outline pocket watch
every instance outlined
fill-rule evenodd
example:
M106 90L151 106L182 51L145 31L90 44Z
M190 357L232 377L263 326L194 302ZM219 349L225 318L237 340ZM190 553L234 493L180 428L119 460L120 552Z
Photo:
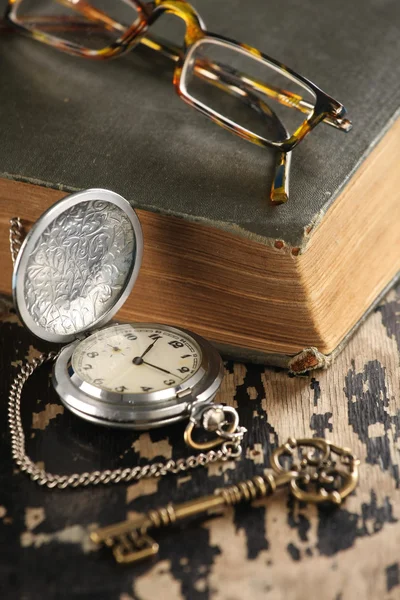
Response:
M137 430L146 430L182 420L188 421L184 436L187 445L201 450L233 442L238 449L244 432L234 408L212 402L223 379L223 363L216 349L200 336L178 327L156 323L124 323L107 325L131 292L139 273L143 252L143 237L139 219L128 201L114 192L101 189L89 189L66 197L53 205L39 218L26 237L15 261L13 276L13 292L16 309L23 323L34 334L44 340L64 344L54 363L52 379L54 387L64 405L79 417L102 425ZM202 428L210 433L205 441L200 441L193 430Z

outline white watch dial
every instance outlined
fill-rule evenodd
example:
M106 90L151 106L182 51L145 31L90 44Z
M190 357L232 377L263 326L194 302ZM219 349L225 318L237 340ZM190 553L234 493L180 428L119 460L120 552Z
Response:
M161 326L146 326L123 324L109 327L95 333L77 345L71 359L72 369L81 379L103 390L124 394L149 393L180 385L194 375L201 365L201 350L195 341L184 332L171 331Z

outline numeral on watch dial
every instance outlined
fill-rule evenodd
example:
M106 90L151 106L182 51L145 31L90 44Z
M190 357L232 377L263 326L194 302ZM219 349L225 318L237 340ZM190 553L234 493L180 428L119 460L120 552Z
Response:
M102 329L86 338L76 346L71 360L73 369L83 381L102 390L125 395L132 394L150 394L173 387L189 380L199 369L201 362L201 351L199 345L190 335L177 329L160 326L122 324ZM102 396L102 400L113 402L113 397ZM149 403L153 398L149 397Z

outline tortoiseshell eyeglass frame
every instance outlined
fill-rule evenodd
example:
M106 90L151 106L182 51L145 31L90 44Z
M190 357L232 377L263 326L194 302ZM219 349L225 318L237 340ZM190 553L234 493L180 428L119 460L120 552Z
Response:
M270 197L274 205L288 201L289 177L292 150L320 121L345 132L351 130L351 123L346 117L346 111L343 105L325 93L309 80L272 58L245 44L208 32L199 14L186 0L154 0L147 2L140 0L123 0L127 4L131 4L138 16L127 29L105 12L93 6L87 0L53 0L80 14L86 21L90 21L118 35L118 39L102 49L94 50L61 39L43 30L47 27L51 30L57 25L66 27L62 17L43 17L44 24L38 29L41 17L19 17L16 11L22 0L9 0L5 17L16 29L42 42L74 55L94 59L114 58L127 52L140 43L161 53L175 62L173 82L178 95L187 103L201 112L219 125L242 138L262 147L271 147L279 150ZM250 107L265 115L281 133L283 141L269 140L250 131L211 109L188 94L183 75L188 68L192 69L195 74L243 101ZM198 59L189 67L190 57L198 45L205 41L221 45L238 51L256 60L264 62L275 70L296 81L303 87L311 91L315 98L315 104L310 103L299 95L284 89L278 88L231 69L225 72L222 65ZM147 33L148 29L163 13L173 14L183 20L186 26L183 49L177 48ZM293 134L289 135L280 119L267 103L262 100L257 92L286 106L304 113L307 117Z

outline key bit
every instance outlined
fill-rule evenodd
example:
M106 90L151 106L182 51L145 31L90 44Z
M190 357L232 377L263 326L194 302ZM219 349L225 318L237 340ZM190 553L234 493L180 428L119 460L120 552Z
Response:
M279 488L288 485L291 493L300 501L315 503L328 503L339 505L355 488L358 482L359 474L358 469L359 461L349 449L340 447L322 438L309 438L299 439L289 438L287 442L275 450L271 457L271 471L233 485L217 489L213 494L201 497L176 505L170 504L160 509L152 510L136 519L124 521L92 532L90 537L93 542L111 547L117 563L134 563L157 554L159 546L148 534L148 530L159 528L202 514L218 511L242 502L252 502L270 496Z

